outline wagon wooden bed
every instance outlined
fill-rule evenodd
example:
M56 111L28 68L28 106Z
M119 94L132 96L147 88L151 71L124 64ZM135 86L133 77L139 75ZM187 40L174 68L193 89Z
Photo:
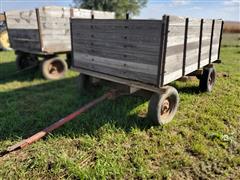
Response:
M154 92L150 100L149 107L149 115L154 122L158 124L163 124L169 122L174 116L178 107L179 97L176 89L166 85L186 75L196 75L200 80L200 91L211 91L215 81L216 73L212 63L219 60L220 47L222 34L223 24L223 20L198 19L164 15L162 20L92 20L72 18L71 21L72 47L72 57L73 55L72 67L76 70L81 72L82 79L89 76L112 81L132 87L131 92L142 89Z
M42 66L42 72L44 77L48 79L57 79L63 76L66 71L68 67L66 61L56 55L63 54L67 54L67 62L71 60L70 53L71 49L70 26L70 22L69 18L72 17L85 18L89 19L93 18L100 19L112 19L115 17L115 13L111 12L95 11L84 9L80 9L63 7L51 6L44 7L38 8L34 10L22 11L13 11L5 12L5 17L9 36L9 40L12 48L16 51L17 57L16 61L18 69L23 69L27 67L37 65L40 58L44 59Z

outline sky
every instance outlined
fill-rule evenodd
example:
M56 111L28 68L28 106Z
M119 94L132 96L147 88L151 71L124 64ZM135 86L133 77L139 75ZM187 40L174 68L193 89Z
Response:
M240 21L240 0L148 0L146 7L142 9L140 15L133 18L140 19L161 19L164 14L169 14L173 15L193 17L200 18L211 18L228 20L233 21ZM37 7L49 5L64 6L68 6L72 4L72 0L0 0L0 12L12 10L25 10L32 9Z

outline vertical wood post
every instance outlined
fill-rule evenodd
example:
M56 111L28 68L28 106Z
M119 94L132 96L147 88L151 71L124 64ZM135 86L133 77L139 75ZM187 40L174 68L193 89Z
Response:
M38 28L40 42L40 47L41 51L44 51L43 43L42 36L42 31L40 17L39 13L39 9L37 8L35 9L36 13Z
M198 69L200 69L201 58L201 54L202 42L202 37L203 25L204 19L201 19L200 28L199 44L198 61Z
M169 21L169 17L170 16L164 15L162 19L163 19L162 29L161 36L160 48L159 59L159 64L158 69L159 67L158 76L158 83L157 81L158 87L162 87L164 84L164 77L165 65L166 55L167 43L168 35Z
M188 29L189 19L190 18L186 18L185 21L185 27L184 42L183 57L183 61L182 72L182 76L186 75L185 74L186 59L187 44Z
M224 21L222 21L221 28L221 30L219 40L218 54L218 60L220 60L220 55L221 43L222 39L223 29Z
M5 21L6 27L7 32L9 33L8 27L7 16L6 12L4 12ZM10 46L10 48L12 44L11 40L11 37L8 33L8 35Z
M71 53L70 51L71 57L71 66L73 66L74 60L74 50L73 46L74 48L73 43L73 31L72 24L74 19L70 18L70 32L71 46Z
M214 31L215 20L212 20L212 26L211 35L210 44L209 57L209 65L211 62L212 48L213 41Z

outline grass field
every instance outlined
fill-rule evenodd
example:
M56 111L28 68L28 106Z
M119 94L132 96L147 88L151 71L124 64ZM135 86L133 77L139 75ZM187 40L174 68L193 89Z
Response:
M105 101L93 109L85 113L47 137L21 151L18 151L0 158L0 179L87 179L98 178L119 179L146 179L150 178L163 179L240 179L240 49L234 43L239 44L239 35L224 35L223 46L221 53L222 64L215 66L218 72L223 72L230 75L226 77L220 76L212 93L198 93L198 80L193 80L185 83L176 81L172 85L178 89L180 96L180 107L173 121L162 127L151 127L149 122L145 117L149 100L138 97L122 97L113 101ZM93 88L81 96L77 88L76 80L78 73L70 71L65 79L57 81L49 81L42 79L39 72L28 72L24 74L7 78L15 69L14 60L15 56L13 52L0 52L0 106L0 151L38 131L77 109L80 106L103 93L108 87Z

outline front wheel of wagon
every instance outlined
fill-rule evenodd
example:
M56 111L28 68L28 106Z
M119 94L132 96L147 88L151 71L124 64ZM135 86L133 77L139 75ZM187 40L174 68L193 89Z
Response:
M179 97L178 93L176 89L172 87L166 87L166 91L163 93L154 93L151 98L149 103L148 112L148 116L151 121L156 125L162 125L167 123L171 121L175 115L177 111L179 103Z
M201 92L211 92L215 84L216 78L216 72L215 68L211 67L212 68L205 68L203 69L203 73L200 78L199 88Z
M50 80L56 80L64 77L68 69L68 66L65 60L61 59L57 57L55 57L53 58L44 60L41 67L42 74L45 79Z
M18 70L22 70L27 68L34 67L38 66L39 62L38 57L36 55L30 54L20 53L18 54L17 55L16 62L16 66Z

